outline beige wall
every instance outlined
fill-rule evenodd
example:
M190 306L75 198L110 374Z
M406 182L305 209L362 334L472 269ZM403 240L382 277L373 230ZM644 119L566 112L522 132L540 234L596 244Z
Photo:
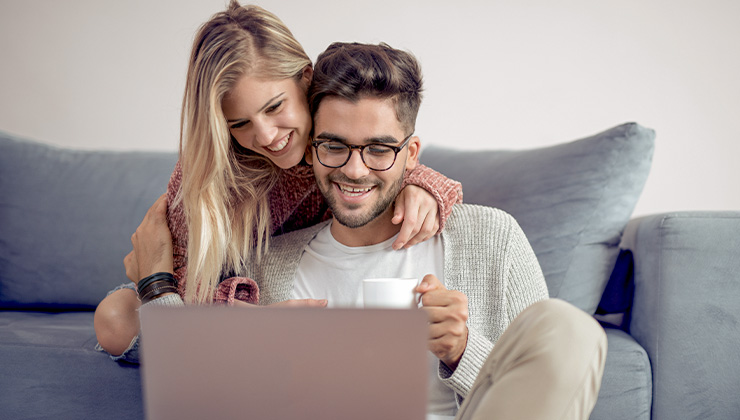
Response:
M308 1L265 0L257 3L281 16L314 59L332 40L382 42L413 51L423 63L426 79L426 95L417 130L425 143L466 148L530 148L576 139L627 121L636 121L658 131L653 169L635 214L697 209L739 209L740 104L740 2L729 0L622 1L616 2L527 0L507 1L462 0L455 2L431 0L376 0L359 5L342 0ZM0 130L71 148L176 150L178 138L179 111L188 51L196 26L225 5L225 0L157 0L153 1L71 0L0 0Z

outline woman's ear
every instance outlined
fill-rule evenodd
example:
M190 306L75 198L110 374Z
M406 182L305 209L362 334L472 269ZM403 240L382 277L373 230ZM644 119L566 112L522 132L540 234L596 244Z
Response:
M312 80L313 74L313 69L311 65L307 65L309 66L304 67L303 72L301 76L301 82L304 83L305 88L308 89Z
M408 152L406 160L406 169L409 170L415 169L419 162L418 162L420 151L420 137L414 136L409 139L408 148Z

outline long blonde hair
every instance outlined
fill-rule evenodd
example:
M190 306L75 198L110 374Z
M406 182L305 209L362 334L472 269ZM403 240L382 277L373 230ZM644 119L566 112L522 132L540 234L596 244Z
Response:
M306 53L287 28L276 16L257 6L240 6L236 0L231 0L226 10L215 15L201 27L195 38L189 64L181 118L180 155L183 177L177 201L183 203L188 227L187 267L185 301L191 303L211 303L223 272L240 273L253 250L258 257L266 250L271 226L267 192L275 185L279 169L267 158L239 147L232 139L222 109L222 99L245 74L276 79L299 78L311 63Z

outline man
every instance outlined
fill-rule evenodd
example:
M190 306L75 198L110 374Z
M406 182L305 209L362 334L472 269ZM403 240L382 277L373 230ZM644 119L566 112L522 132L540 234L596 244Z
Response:
M421 140L413 134L422 91L421 70L412 55L383 45L333 44L317 60L309 100L314 120L313 141L306 159L313 167L316 180L334 215L331 221L273 239L269 252L249 275L260 285L261 305L293 299L326 299L329 306L361 306L361 279L375 277L418 277L424 279L416 289L429 316L430 381L428 413L456 414L462 419L481 415L489 418L587 418L596 401L606 352L605 334L593 319L565 302L547 299L547 291L539 264L523 233L512 217L497 209L457 204L441 235L403 251L393 251L391 245L400 228L391 222L393 198L398 194L404 172L417 164Z

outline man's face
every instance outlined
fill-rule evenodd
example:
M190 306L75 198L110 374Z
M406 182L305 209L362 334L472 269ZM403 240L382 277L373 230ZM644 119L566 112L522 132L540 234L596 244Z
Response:
M336 219L341 224L352 229L362 227L384 214L392 214L391 206L400 191L405 170L412 169L416 165L419 146L418 138L412 137L409 142L398 154L392 167L385 171L375 171L368 168L363 162L358 150L353 150L348 162L340 168L329 168L322 165L317 158L315 148L311 148L312 155L309 160L312 164L318 185ZM391 100L372 98L366 98L354 103L344 99L331 97L323 100L314 118L314 141L333 140L349 145L384 144L399 147L410 133L405 133L397 119Z

